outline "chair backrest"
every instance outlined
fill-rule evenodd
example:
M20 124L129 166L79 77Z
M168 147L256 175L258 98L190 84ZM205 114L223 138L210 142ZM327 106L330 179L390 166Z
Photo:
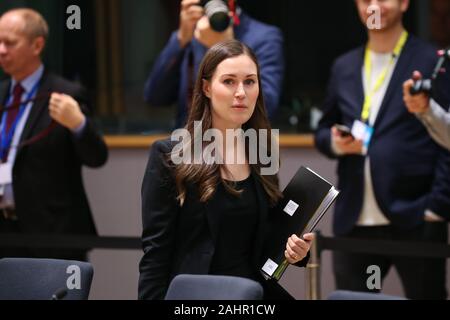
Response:
M166 295L165 300L259 300L263 299L263 288L258 282L245 278L227 276L205 275L189 275L183 274L175 277L171 282Z
M90 288L93 276L93 268L90 263L77 261L46 259L18 258L5 258L0 260L0 300L74 300L87 300L89 295Z
M377 293L373 293L361 292L341 290L338 290L333 292L328 296L327 300L406 300L405 298L401 297L383 294Z

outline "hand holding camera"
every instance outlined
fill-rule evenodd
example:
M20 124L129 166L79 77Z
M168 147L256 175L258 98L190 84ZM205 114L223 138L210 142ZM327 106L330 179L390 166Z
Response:
M410 113L416 113L418 114L426 112L429 107L430 99L427 91L418 91L418 93L413 94L410 92L415 91L414 86L419 86L422 82L422 74L418 71L414 71L412 79L407 80L403 85L403 90L404 102L407 108Z
M231 24L224 32L218 32L212 29L211 24L210 26L210 21L207 16L203 16L198 22L194 34L195 38L203 45L207 48L211 47L217 43L225 41L234 39L234 32Z
M450 48L446 48L448 49L438 51L438 56L440 57L438 60L432 75L430 79L422 79L422 77L415 79L412 85L409 89L409 92L412 96L421 94L425 94L431 96L433 88L433 84L438 77L440 73L444 73L445 69L443 67L446 61L450 60Z
M183 0L181 3L180 19L180 23L178 33L178 38L181 47L184 47L192 40L197 23L204 15L204 11L200 4L200 0Z
M234 39L234 34L231 21L231 13L226 3L222 0L184 0L181 2L180 23L178 34L178 39L181 47L185 47L194 37L202 44L208 48L219 42Z

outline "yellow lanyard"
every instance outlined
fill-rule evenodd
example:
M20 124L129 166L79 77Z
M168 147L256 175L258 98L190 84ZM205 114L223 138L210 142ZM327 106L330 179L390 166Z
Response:
M404 31L401 36L396 45L389 63L382 71L379 77L375 83L375 85L372 90L370 83L368 85L363 107L361 117L362 122L367 122L369 118L373 98L375 94L380 88L386 79L389 70L392 66L396 58L399 57L406 42L408 37L408 32ZM364 64L365 76L370 82L372 70L371 59L371 51L369 50L369 46L367 46L365 52Z

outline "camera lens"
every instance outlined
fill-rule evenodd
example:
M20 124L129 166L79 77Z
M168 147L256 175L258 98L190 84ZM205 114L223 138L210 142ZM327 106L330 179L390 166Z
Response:
M227 5L221 0L209 0L204 6L206 15L209 19L210 24L212 29L218 32L223 32L229 27L230 23L229 11Z

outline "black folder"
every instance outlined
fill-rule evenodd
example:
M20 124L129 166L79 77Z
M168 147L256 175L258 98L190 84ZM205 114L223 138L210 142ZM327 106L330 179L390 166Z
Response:
M270 232L265 240L264 252L265 262L261 269L265 278L279 280L289 264L286 260L284 254L287 240L291 235L295 234L301 237L306 233L312 232L317 224L334 201L339 193L334 186L319 175L310 169L302 166L297 172L283 192L283 197L276 206L271 216Z

